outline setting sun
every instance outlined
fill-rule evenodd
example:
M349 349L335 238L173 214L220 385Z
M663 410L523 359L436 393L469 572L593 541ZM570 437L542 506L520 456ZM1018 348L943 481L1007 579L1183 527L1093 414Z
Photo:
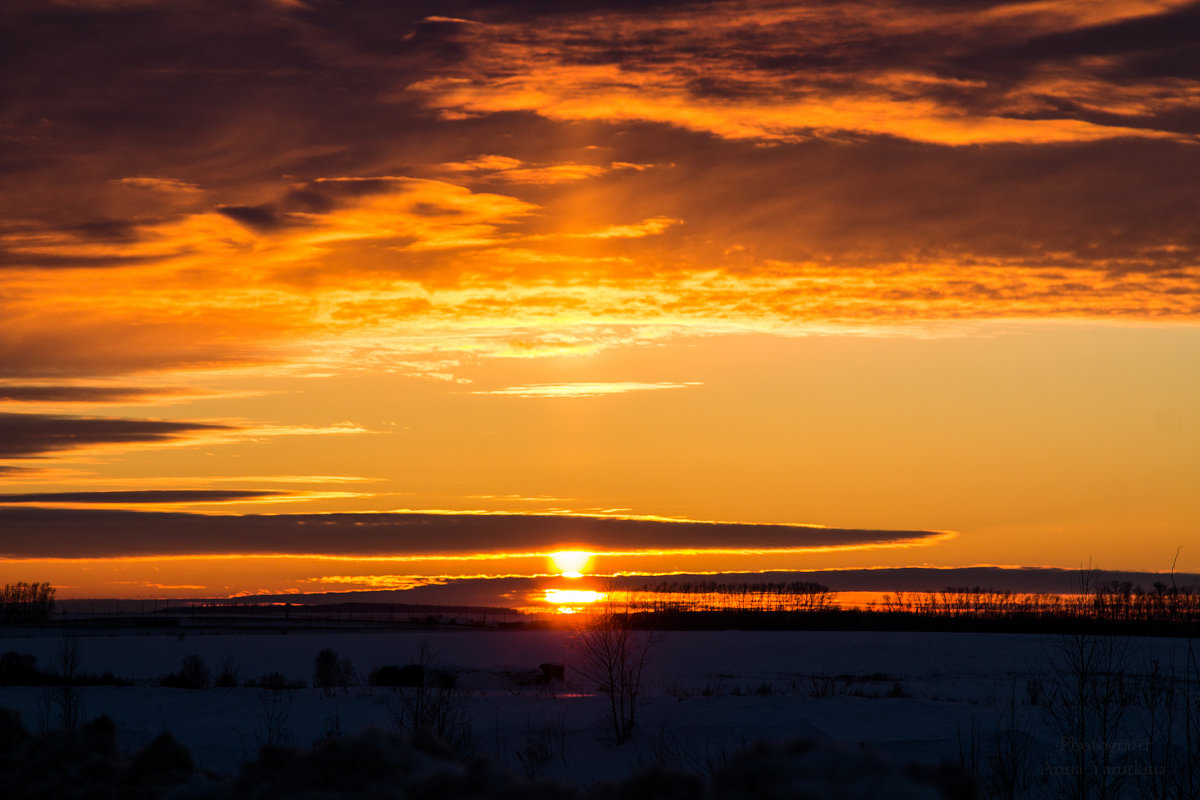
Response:
M568 614L580 612L586 607L603 599L604 593L596 591L588 590L546 589L543 598L545 602L555 605L557 613L564 613Z
M585 551L572 550L552 553L550 557L559 573L564 577L574 578L581 577L593 554Z

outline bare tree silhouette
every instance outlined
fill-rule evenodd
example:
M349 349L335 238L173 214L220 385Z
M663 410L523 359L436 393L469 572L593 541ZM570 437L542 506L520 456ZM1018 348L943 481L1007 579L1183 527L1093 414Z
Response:
M606 715L606 728L611 732L614 742L618 744L628 741L634 729L644 669L654 648L662 640L661 632L635 629L633 615L625 608L618 611L608 608L591 616L585 624L574 629L571 645L577 657L575 669L609 699Z

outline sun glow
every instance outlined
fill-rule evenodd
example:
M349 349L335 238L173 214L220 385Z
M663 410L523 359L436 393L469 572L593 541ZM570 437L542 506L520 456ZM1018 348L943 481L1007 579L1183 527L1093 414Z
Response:
M604 593L590 590L578 590L546 589L544 599L548 603L564 607L560 609L560 613L571 613L579 607L594 603L602 599Z
M552 553L549 556L553 562L555 567L563 577L574 578L582 577L583 571L587 566L593 554L586 551L571 550Z

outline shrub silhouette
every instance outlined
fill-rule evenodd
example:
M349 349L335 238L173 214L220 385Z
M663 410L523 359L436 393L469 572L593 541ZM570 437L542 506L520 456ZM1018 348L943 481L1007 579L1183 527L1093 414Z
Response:
M209 685L211 676L209 670L202 657L193 653L182 660L180 670L176 673L170 674L164 677L161 682L164 687L179 688L196 690L205 688Z
M189 751L168 732L164 732L153 740L141 751L134 756L124 775L124 784L135 787L160 788L170 787L184 782L190 778L194 770L194 763Z
M314 686L323 690L325 696L330 696L335 688L345 689L357 683L353 666L349 659L339 658L337 652L332 648L325 648L317 654L314 663Z
M250 687L255 687L273 692L278 692L306 688L306 683L302 680L292 680L287 678L280 672L276 670L262 675L256 680L248 681L246 685Z
M238 666L231 656L227 656L224 661L220 671L214 681L214 686L221 688L236 688L238 685Z
M377 685L386 685L379 683L381 672L384 680L395 679L393 695L387 699L389 713L396 730L413 741L425 738L435 739L455 754L464 755L472 749L472 733L465 696L455 692L456 674L436 666L438 656L428 639L419 640L415 663L394 671L381 669L376 674Z
M16 750L30 740L32 736L22 723L19 712L5 708L0 708L0 755L9 753Z
M565 676L565 665L548 663L543 663L539 665L539 669L542 673L542 682L548 684L555 680L560 681L564 680Z
M36 658L31 654L22 654L13 651L9 651L0 656L0 686L23 686L40 685L45 683L45 677L36 669Z
M426 685L425 668L419 664L410 664L403 666L388 665L379 668L373 672L370 681L371 685L382 687L401 687L420 688Z

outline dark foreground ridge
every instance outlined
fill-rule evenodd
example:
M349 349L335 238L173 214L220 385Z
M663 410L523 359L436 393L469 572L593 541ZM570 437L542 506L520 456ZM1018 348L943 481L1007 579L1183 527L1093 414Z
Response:
M118 752L115 726L108 717L99 717L75 731L59 731L40 738L27 731L16 712L0 708L0 796L33 800L69 798L152 800L169 797L208 800L253 798L408 799L472 798L476 800L659 800L783 800L789 798L880 800L927 798L934 800L970 800L978 795L968 774L952 766L933 768L897 765L866 752L805 740L779 745L756 745L737 755L706 780L661 768L642 772L622 781L587 787L521 779L491 759L458 760L435 739L419 735L408 741L381 731L366 731L356 736L327 739L309 750L266 746L234 776L217 776L197 770L187 749L165 732L128 758Z

